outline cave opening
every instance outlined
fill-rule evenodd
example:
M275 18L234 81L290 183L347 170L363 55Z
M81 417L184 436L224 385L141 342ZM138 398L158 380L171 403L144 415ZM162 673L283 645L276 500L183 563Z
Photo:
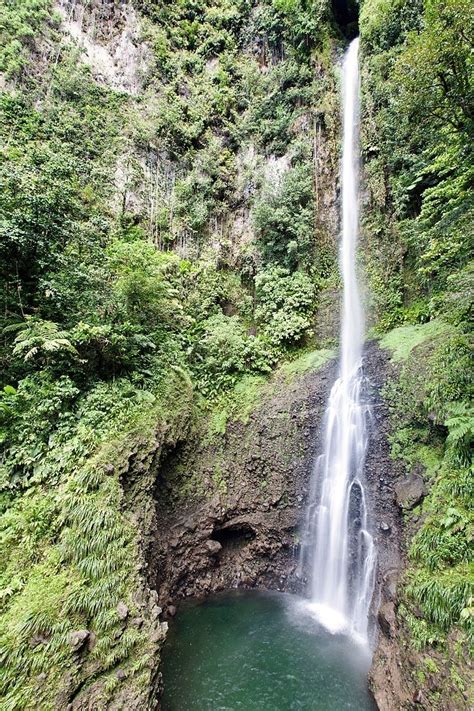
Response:
M332 10L335 22L340 27L341 31L347 39L352 39L357 36L359 31L358 26L359 4L358 0L332 0Z
M248 542L256 537L256 534L253 528L246 522L242 522L238 524L232 524L214 529L211 540L218 541L223 547L233 547L245 545Z

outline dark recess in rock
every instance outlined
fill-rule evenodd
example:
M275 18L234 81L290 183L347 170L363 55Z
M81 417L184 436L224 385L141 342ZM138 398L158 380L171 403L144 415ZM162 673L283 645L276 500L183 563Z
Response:
M244 545L256 537L256 532L246 521L239 524L228 524L220 528L216 528L213 532L212 539L220 544L222 548L230 546L235 546Z
M333 14L336 24L340 27L342 32L348 39L352 39L358 35L358 16L359 10L357 0L332 0L332 8Z

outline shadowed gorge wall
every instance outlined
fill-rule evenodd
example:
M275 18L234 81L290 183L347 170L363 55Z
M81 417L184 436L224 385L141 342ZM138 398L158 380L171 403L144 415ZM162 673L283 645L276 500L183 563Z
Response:
M358 0L331 0L333 14L336 22L341 29L344 35L349 39L356 37L358 33L358 26L359 4Z

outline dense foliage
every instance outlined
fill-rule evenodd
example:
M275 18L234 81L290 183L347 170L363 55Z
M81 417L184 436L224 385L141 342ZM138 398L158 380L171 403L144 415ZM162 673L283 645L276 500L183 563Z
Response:
M363 7L361 18L361 33L364 56L364 145L368 185L370 190L370 209L367 213L366 228L371 243L369 271L379 313L386 325L399 323L408 318L421 320L433 317L444 309L443 295L450 284L462 279L467 287L472 270L469 265L473 210L472 184L473 180L472 144L474 107L474 90L472 84L472 47L474 40L474 27L468 1L460 0L433 0L389 3L368 0ZM387 285L387 267L390 279Z
M216 405L211 431L221 433L237 404L244 412L272 368L312 341L320 290L335 283L335 244L319 243L317 225L325 206L315 193L315 129L324 130L334 153L338 128L334 50L341 39L327 0L179 0L138 0L134 3L61 2L56 10L50 0L7 0L0 5L0 287L2 294L0 361L0 695L4 709L54 708L100 680L99 709L117 691L117 667L139 689L149 686L157 646L149 629L121 625L116 606L123 601L138 615L137 591L144 583L136 567L141 555L130 492L140 477L161 449L184 438L198 403L200 413ZM431 492L423 506L424 522L412 541L405 613L420 644L443 644L452 626L469 633L473 619L471 559L472 527L469 457L473 425L468 379L472 265L469 261L472 214L472 17L468 0L364 0L360 17L363 61L363 144L368 192L364 253L377 328L382 332L399 324L428 329L404 364L399 385L389 394L397 427L392 449L410 468L421 462L431 474ZM70 634L87 627L95 641L86 665L78 665ZM130 65L125 72L113 52L119 40ZM82 31L86 49L73 38ZM136 24L133 43L128 23Z
M327 244L323 264L316 239L312 141L313 115L323 116L326 97L337 89L331 62L332 32L329 4L323 1L277 0L256 4L242 0L186 0L178 3L144 0L135 4L62 2L55 11L50 0L9 0L0 7L0 69L3 89L0 98L0 284L3 308L0 317L0 525L2 548L0 567L1 705L7 709L50 708L100 680L96 708L102 708L118 686L117 667L137 689L147 689L157 646L148 628L122 628L116 606L121 600L139 615L134 591L140 588L138 534L122 481L139 456L153 458L158 447L184 437L196 402L202 412L232 388L260 382L275 365L311 338L317 289L328 263ZM85 666L77 665L71 632L87 628L95 641ZM117 41L129 64L124 69L112 54ZM134 47L129 44L130 23L135 23ZM136 44L143 48L144 62L136 58Z
M401 363L400 379L387 389L394 427L392 455L403 461L408 472L422 470L429 493L424 501L406 520L409 537L409 564L399 613L408 630L408 644L443 659L453 672L442 693L454 695L462 706L467 690L454 665L463 663L466 638L472 646L474 618L473 524L472 445L474 434L471 315L473 286L472 256L473 180L474 90L472 56L474 25L470 3L464 0L432 0L406 1L364 0L360 17L363 58L363 141L370 209L366 211L365 226L367 269L380 332L403 323L383 340ZM432 708L443 708L444 696L436 689L427 691ZM427 671L422 662L411 670L417 684L425 679Z

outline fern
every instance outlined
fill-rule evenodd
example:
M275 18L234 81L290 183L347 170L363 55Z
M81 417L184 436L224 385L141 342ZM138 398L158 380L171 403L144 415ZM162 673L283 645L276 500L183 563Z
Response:
M449 416L446 420L445 424L449 431L448 436L446 441L448 446L452 451L454 460L461 465L469 465L474 437L474 411L465 401L451 405Z
M77 351L71 342L69 333L60 329L55 323L30 316L26 316L25 321L12 327L6 327L6 331L14 329L19 332L15 339L15 344L12 352L14 356L22 356L25 362L38 358L47 363L52 355L57 354L68 354L78 355Z

